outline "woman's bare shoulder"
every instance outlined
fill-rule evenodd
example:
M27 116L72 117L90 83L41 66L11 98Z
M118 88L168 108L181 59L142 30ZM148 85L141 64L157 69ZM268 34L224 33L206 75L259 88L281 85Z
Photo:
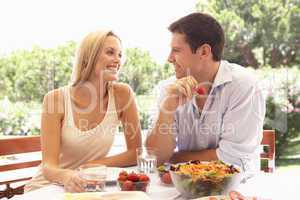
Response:
M134 93L129 85L124 83L114 83L113 86L114 93L115 99L115 101L119 109L120 108L122 111L127 105L134 100Z
M115 95L115 96L123 98L127 98L125 97L129 98L131 94L132 96L133 94L133 92L131 88L128 84L124 83L114 83L113 86L114 91Z
M64 93L63 88L59 88L50 91L44 96L43 105L43 112L50 113L63 114L64 112Z

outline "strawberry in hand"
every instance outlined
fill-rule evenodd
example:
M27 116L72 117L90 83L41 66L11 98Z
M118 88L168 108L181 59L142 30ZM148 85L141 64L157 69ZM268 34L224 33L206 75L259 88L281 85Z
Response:
M197 94L200 95L206 95L207 93L206 88L203 86L197 86L199 87L195 87L195 89L194 89Z

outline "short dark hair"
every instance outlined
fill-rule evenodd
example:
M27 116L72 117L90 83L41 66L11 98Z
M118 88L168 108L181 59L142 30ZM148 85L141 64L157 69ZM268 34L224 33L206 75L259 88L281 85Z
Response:
M209 15L203 13L197 12L188 15L179 19L171 24L168 28L172 33L180 33L185 35L185 38L191 49L194 54L200 45L206 44L210 45L212 50L213 58L216 61L220 61L222 57L223 50L225 41L224 36L224 32L221 26L216 19Z

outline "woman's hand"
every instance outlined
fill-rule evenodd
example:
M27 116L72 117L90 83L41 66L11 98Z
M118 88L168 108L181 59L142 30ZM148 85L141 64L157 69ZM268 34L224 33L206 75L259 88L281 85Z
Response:
M66 192L84 192L84 186L86 185L86 181L79 176L79 172L74 170L69 170L71 171L66 172L65 177L63 182L64 188Z

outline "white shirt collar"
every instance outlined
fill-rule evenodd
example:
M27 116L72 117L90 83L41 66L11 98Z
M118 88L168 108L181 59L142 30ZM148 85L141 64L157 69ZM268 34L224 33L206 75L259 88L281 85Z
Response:
M231 71L228 65L229 63L227 61L223 61L223 59L220 63L220 65L212 86L214 88L224 84L228 82L231 82L232 80L232 76Z

